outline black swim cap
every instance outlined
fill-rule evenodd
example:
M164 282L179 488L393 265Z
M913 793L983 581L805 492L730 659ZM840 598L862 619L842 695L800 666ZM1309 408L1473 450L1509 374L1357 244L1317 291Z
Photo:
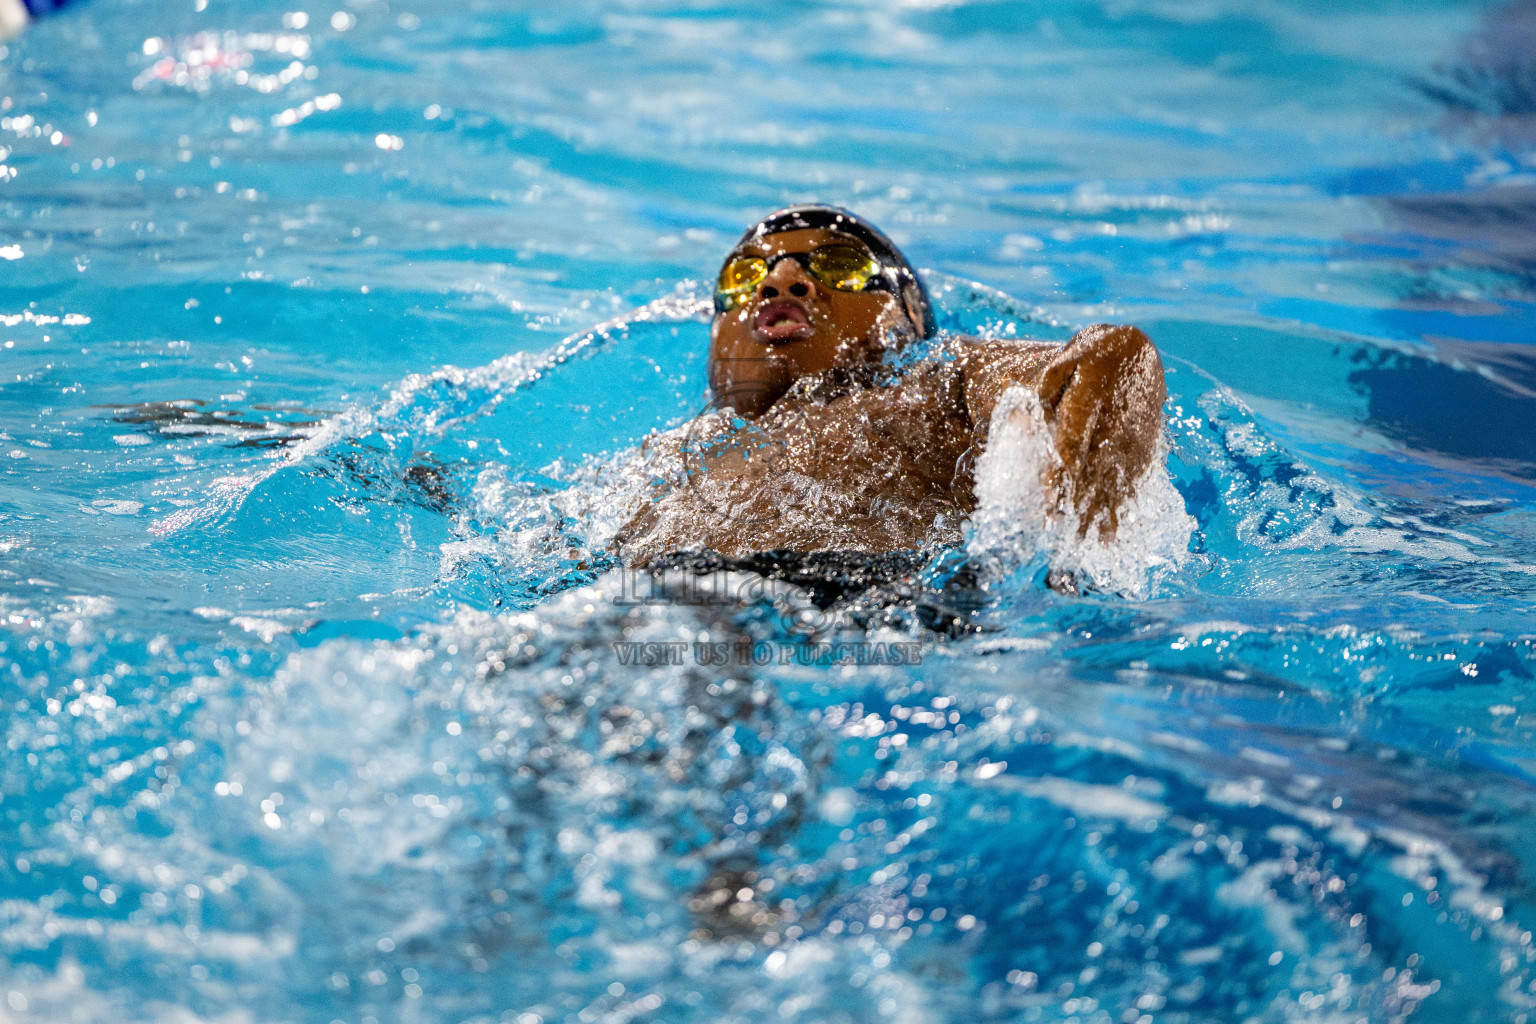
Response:
M806 204L793 206L772 213L745 232L732 251L751 240L782 232L809 229L833 230L859 239L884 266L883 273L893 293L901 297L921 337L930 339L938 330L929 295L921 280L905 257L890 239L866 220L847 210L826 205Z

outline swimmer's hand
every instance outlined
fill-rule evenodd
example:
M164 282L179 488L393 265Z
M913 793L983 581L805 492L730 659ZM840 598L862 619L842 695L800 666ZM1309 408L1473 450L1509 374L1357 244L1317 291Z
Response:
M1046 471L1042 482L1078 515L1080 537L1097 521L1103 538L1111 539L1118 528L1118 508L1152 464L1161 430L1161 408L1167 392L1159 354L1145 333L1134 327L1099 324L1082 330L1047 363L1035 387L1062 462Z
M1161 429L1161 406L1166 395L1162 364L1155 348L1143 331L1131 326L1094 325L1078 333L1064 347L1048 343L968 340L957 352L964 381L963 399L977 446L986 447L993 413L1006 390L1021 386L1035 391L1061 461L1043 472L1041 481L1059 512L1075 511L1082 536L1097 522L1102 539L1112 539L1118 528L1118 508L1153 462ZM1011 414L1028 415L1021 407Z

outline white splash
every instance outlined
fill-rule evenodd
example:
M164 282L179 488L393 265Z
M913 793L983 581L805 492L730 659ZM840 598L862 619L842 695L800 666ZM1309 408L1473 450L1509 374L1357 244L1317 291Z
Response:
M1005 393L993 413L986 449L976 462L976 508L966 546L972 554L1005 571L1042 559L1056 572L1072 573L1079 586L1134 597L1146 596L1155 573L1184 563L1195 525L1159 456L1118 511L1119 528L1113 539L1106 542L1095 528L1080 536L1077 515L1059 511L1055 494L1047 494L1042 478L1047 469L1060 463L1051 428L1046 422L1037 395L1030 389L1014 388Z
M556 577L569 562L598 562L620 528L631 520L650 496L656 473L653 464L635 447L606 456L590 456L574 465L558 463L540 468L540 475L567 485L555 490L530 485L510 475L505 467L493 464L480 473L471 492L470 512L456 523L457 540L442 545L441 574L449 579L468 565L488 562L497 564L504 580L536 580Z

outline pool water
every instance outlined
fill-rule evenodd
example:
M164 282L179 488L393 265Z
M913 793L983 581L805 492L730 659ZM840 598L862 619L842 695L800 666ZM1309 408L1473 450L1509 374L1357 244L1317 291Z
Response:
M548 3L362 0L303 10L262 0L92 0L64 8L0 54L0 1022L429 1022L1527 1022L1536 1001L1536 709L1536 233L1536 7L1441 0L1200 0L638 0ZM1004 469L966 549L931 563L905 593L855 597L824 615L793 588L719 574L708 599L664 601L612 565L605 546L647 475L637 444L703 410L709 275L744 225L793 200L842 203L872 218L927 270L945 330L1061 339L1095 321L1140 324L1168 366L1167 473L1132 544L1095 552L1012 515ZM797 656L808 638L917 652L897 665ZM1044 583L1066 562L1094 583L1074 598ZM963 629L932 628L934 606L958 611Z

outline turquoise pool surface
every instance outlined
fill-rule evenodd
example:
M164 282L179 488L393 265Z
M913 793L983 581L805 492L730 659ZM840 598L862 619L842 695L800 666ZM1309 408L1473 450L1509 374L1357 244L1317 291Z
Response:
M953 1023L1531 1022L1536 975L1536 5L1442 0L863 0L530 2L81 0L0 48L0 1022ZM918 653L900 665L784 659L808 608L785 589L692 603L639 600L605 548L642 475L636 446L703 409L709 279L743 226L794 201L836 202L872 218L927 272L945 330L1059 339L1100 320L1140 324L1164 352L1170 393L1162 534L1126 548L1096 589L1068 598L1043 583L1066 543L1006 522L926 569L928 599L858 607L817 637ZM925 628L922 600L966 601L962 636ZM717 642L770 660L695 657ZM980 585L942 588L964 558Z

